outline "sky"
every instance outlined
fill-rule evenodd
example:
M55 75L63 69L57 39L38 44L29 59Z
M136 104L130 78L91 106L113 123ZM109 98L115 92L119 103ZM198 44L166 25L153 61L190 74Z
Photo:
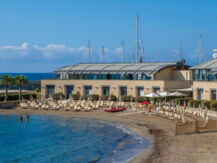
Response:
M91 62L96 63L101 62L101 50L103 45L105 49L106 62L120 62L122 53L121 44L124 40L124 59L126 63L132 60L136 53L136 16L140 17L140 30L139 34L140 38L140 47L143 44L145 51L145 62L152 62L158 61L165 62L177 61L180 57L180 43L181 41L183 58L186 59L188 65L194 65L198 63L198 51L200 40L200 30L202 30L202 61L212 58L213 49L217 48L217 20L216 22L217 14L217 0L124 0L15 0L11 1L7 0L0 0L0 72L51 72L60 67L80 63L88 63L88 39L91 43Z

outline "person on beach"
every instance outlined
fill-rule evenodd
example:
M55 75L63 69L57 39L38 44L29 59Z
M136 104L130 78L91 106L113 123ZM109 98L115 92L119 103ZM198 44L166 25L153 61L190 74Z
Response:
M26 121L28 124L29 120L29 116L30 115L26 114Z
M23 120L23 115L20 115L20 122L24 121Z

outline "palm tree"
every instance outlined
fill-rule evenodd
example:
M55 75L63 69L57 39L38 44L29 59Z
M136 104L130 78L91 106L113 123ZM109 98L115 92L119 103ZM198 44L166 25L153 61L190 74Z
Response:
M13 84L13 78L9 75L3 75L1 78L1 83L5 85L5 101L9 100L8 99L8 86L11 84Z
M28 79L23 75L19 75L15 77L14 80L14 84L18 86L19 86L19 100L23 99L22 98L22 89L23 85L29 84L28 83Z

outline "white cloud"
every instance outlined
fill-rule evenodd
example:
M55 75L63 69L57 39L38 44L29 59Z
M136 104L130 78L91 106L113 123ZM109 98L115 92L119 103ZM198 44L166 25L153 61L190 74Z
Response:
M83 62L87 62L88 60L88 48L84 46L76 47L72 47L62 44L49 44L45 46L33 45L26 42L19 46L14 46L10 45L6 46L0 46L0 59L4 61L6 63L26 63L24 62L33 63L58 63L73 64ZM112 49L108 48L105 48L105 53L107 60L108 61L113 62L111 61L116 61L121 57L119 57L121 53L121 48ZM101 55L101 48L93 48L95 49L91 49L91 57L94 62L101 61L98 59Z

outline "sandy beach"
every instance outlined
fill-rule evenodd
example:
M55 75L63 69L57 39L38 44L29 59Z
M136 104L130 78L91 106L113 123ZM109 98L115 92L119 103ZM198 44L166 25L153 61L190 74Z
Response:
M72 112L68 111L32 110L22 110L18 108L16 109L0 109L0 114L38 114L61 115L79 117L83 117L97 119L118 123L123 126L130 128L134 132L140 136L144 136L149 138L153 140L153 147L135 158L132 162L137 163L141 163L145 162L152 163L172 163L176 162L181 163L185 162L198 163L212 163L216 162L217 158L217 132L209 133L184 135L174 136L173 130L174 128L174 124L171 120L163 118L158 116L152 115L146 115L143 113L134 114L126 115L120 115L124 113L107 113L102 110L99 110L91 112Z

